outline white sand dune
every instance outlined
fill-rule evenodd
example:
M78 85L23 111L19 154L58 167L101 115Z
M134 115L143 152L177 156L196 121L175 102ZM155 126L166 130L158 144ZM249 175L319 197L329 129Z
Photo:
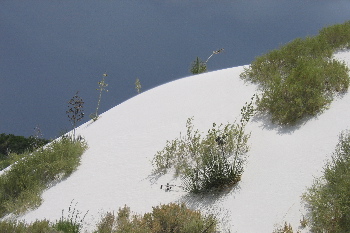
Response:
M105 112L97 122L83 124L76 132L87 139L89 149L84 153L79 169L67 179L44 192L43 196L44 202L39 208L30 212L22 217L28 221L45 218L53 220L60 219L63 207L66 211L72 201L82 213L89 211L85 220L89 223L87 230L93 229L101 214L128 205L135 213L144 213L152 210L152 206L174 202L184 202L190 207L204 211L217 213L222 221L222 227L238 233L268 233L273 231L275 224L281 224L285 221L290 222L295 230L300 225L299 221L304 211L300 196L313 181L314 177L321 175L323 165L333 152L341 131L349 128L350 110L350 95L346 94L332 103L329 109L317 117L308 120L298 127L288 128L280 128L270 123L268 119L254 118L247 126L247 131L251 133L250 143L251 148L243 177L237 188L219 196L194 196L182 191L165 192L159 186L168 182L178 182L170 175L151 177L152 169L151 160L156 152L164 148L166 140L172 140L186 130L185 126L187 118L194 116L194 126L205 133L214 123L232 122L240 116L240 108L256 93L256 87L251 84L246 84L238 77L244 67L237 67L184 78L158 87L143 93ZM350 52L342 52L335 56L350 64Z

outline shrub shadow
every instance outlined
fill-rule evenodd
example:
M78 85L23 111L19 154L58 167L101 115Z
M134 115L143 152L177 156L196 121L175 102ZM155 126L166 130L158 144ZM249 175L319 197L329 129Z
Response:
M233 187L230 187L220 191L216 191L216 190L212 191L195 194L196 193L188 193L180 198L179 198L178 202L181 203L185 203L187 207L191 208L192 209L203 209L208 210L212 209L215 204L228 197L240 191L240 186L241 185L237 184Z
M323 112L320 113L314 116L307 116L302 119L299 120L296 124L292 125L280 125L272 122L272 120L270 114L264 113L259 113L252 117L252 122L259 123L260 121L260 123L259 127L270 131L276 131L278 135L282 135L289 134L290 135L297 131L311 120L316 119L318 119L318 116L322 114Z
M144 179L147 180L152 184L150 185L153 185L157 183L157 182L160 178L161 177L165 175L162 173L153 172Z
M260 123L259 127L266 130L272 131L276 131L279 135L288 134L292 134L299 129L300 129L303 124L301 123L294 125L279 125L275 123L273 123L270 115L266 113L259 113L252 117L252 122L259 123Z

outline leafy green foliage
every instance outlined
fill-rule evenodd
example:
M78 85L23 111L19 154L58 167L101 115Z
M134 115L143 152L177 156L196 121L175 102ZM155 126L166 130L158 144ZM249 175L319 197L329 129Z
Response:
M320 30L319 34L322 39L326 41L327 45L331 47L333 49L346 49L350 48L350 21L348 21L342 24L338 24L324 28L324 29Z
M140 232L145 233L197 233L208 232L206 233L216 232L217 220L212 216L204 216L199 212L190 210L183 204L179 205L179 204L170 203L170 204L153 207L153 211L151 213L147 213L142 216L135 215L131 216L129 207L125 206L124 208L119 209L117 216L108 212L98 225L97 233L136 233Z
M312 232L350 232L350 132L343 132L340 137L338 144L331 160L324 166L323 176L315 181L312 187L307 190L309 191L302 196L307 205L308 211L308 216L307 216Z
M217 126L214 122L212 129L209 129L207 134L203 139L198 130L194 130L192 122L193 118L187 119L187 132L186 136L174 139L173 141L167 141L165 148L161 151L158 151L153 160L153 164L155 168L155 173L165 173L169 168L174 168L176 176L180 176L184 184L185 189L191 192L201 192L208 191L214 188L219 190L229 186L231 187L239 181L241 176L246 155L249 149L247 143L250 136L244 133L245 126L251 117L254 111L252 102L245 104L241 111L242 116L239 123L222 125Z
M21 159L11 166L11 169L0 176L0 217L12 212L16 214L26 211L26 210L40 205L41 201L41 197L40 196L43 190L49 186L52 182L56 182L61 179L67 177L76 169L80 162L80 157L86 148L86 142L75 140L69 137L63 137L58 140L54 141L42 150L37 150L31 154L27 154Z
M198 56L195 61L191 64L191 67L190 72L193 74L198 74L203 73L207 71L207 67L206 63L202 61Z
M349 84L349 70L344 63L332 59L332 54L335 50L335 46L341 47L340 42L345 46L350 42L350 25L348 22L338 27L349 28L337 34L338 30L323 29L319 36L302 39L298 38L277 50L273 50L267 54L257 58L241 75L242 79L258 84L261 92L257 102L257 110L263 113L270 113L273 122L283 125L292 125L297 123L301 119L307 116L313 116L323 111L333 99L335 94L347 91ZM338 34L343 39L336 42L331 42L332 38L336 38ZM348 31L348 36L341 36Z

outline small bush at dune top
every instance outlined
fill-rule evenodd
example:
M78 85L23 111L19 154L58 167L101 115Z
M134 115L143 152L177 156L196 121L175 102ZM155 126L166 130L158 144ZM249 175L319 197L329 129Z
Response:
M321 30L319 36L309 37L302 39L298 38L278 49L272 51L265 55L259 57L240 75L242 79L258 84L261 93L257 102L257 110L262 113L268 113L271 117L272 121L281 125L293 125L302 119L307 116L314 116L326 109L337 93L342 93L348 90L350 80L348 67L343 63L332 59L333 52L341 48L350 46L350 21L341 25L337 25Z
M207 71L207 67L206 63L202 61L198 56L195 61L191 64L191 67L190 72L193 74L198 74L203 73Z

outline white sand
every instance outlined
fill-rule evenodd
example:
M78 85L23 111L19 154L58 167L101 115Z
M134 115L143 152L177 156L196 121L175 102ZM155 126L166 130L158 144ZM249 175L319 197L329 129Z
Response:
M82 125L77 132L87 140L89 148L84 154L79 169L66 180L44 192L43 196L44 202L39 208L26 214L23 218L29 221L46 218L54 221L60 218L63 208L67 212L72 199L78 210L84 213L89 211L85 220L89 223L85 229L91 231L101 214L128 205L135 213L144 213L152 210L152 206L181 201L193 208L219 213L224 228L238 233L271 233L276 225L288 220L296 230L304 212L300 197L312 183L314 178L320 176L326 159L330 157L337 143L340 132L349 128L350 110L350 95L346 94L341 98L336 99L324 113L307 121L299 127L283 129L271 124L267 119L255 119L247 125L247 130L251 133L249 158L239 188L218 197L196 197L183 192L164 192L159 186L168 182L175 182L170 174L157 179L150 177L152 170L151 160L156 152L164 148L165 142L179 136L180 131L184 133L187 118L194 116L194 126L204 133L211 127L213 122L220 123L232 122L239 117L241 107L252 97L256 90L254 85L245 83L238 77L244 67L236 67L181 79L158 87L141 94L105 112L97 122ZM335 56L350 63L350 52L342 52Z

